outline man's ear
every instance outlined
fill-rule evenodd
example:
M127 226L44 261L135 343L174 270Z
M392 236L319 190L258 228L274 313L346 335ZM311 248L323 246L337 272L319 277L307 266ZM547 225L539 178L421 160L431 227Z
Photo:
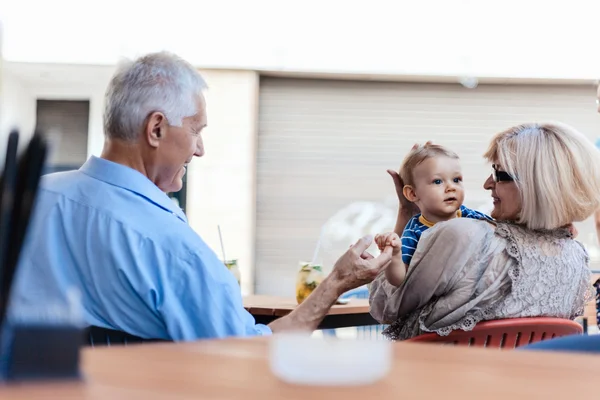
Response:
M144 128L144 136L151 147L157 148L166 133L166 128L167 122L166 118L163 113L159 112L153 112L147 119L146 124Z
M410 202L414 202L418 201L418 198L414 189L411 185L405 185L403 188L403 193L406 199L410 201Z

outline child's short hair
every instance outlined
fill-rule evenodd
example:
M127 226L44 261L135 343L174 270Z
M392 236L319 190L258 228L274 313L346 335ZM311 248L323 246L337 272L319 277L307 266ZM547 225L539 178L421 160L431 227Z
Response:
M414 186L414 178L413 173L415 168L420 164L429 158L442 156L455 159L459 159L458 155L454 152L441 145L427 143L424 145L419 145L408 153L404 159L400 168L400 172L399 173L405 185L409 185Z

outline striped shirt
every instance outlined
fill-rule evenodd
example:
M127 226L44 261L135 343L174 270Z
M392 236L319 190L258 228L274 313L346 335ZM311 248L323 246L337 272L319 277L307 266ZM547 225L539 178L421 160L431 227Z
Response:
M409 221L404 230L401 238L402 250L402 259L405 265L409 266L417 246L419 240L423 232L434 225L423 216L421 214L417 214ZM458 211L457 209L457 217L469 218L493 221L492 218L478 211L470 209L462 205Z

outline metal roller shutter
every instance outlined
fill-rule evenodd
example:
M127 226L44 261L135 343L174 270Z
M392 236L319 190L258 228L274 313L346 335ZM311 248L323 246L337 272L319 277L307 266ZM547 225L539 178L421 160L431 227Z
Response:
M322 225L344 207L350 216L354 211L345 208L355 202L363 202L362 209L372 207L359 215L354 214L354 223L371 218L378 221L363 221L363 232L353 231L355 236L343 237L345 226L339 223L328 231L327 235L341 234L336 243L330 243L320 252L327 271L335 259L349 243L370 230L393 230L396 203L391 180L385 172L386 168L398 168L402 159L414 142L434 141L452 148L461 156L464 174L467 206L478 208L489 201L490 195L481 186L491 170L481 157L494 133L523 122L556 120L571 124L594 140L600 133L600 116L596 113L595 90L592 86L522 85L481 85L472 91L457 84L338 81L263 77L260 84L260 106L257 162L256 267L256 294L292 295L298 262L310 260ZM593 257L598 252L595 233L590 220L580 226L580 239L589 246Z

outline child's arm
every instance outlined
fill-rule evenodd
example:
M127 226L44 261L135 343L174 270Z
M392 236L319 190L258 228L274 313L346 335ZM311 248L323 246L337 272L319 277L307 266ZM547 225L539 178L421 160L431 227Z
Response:
M387 269L385 270L386 278L390 284L397 287L401 285L404 280L406 275L407 267L403 261L402 256L402 244L399 236L394 232L375 235L375 241L382 252L387 247L392 247L392 257L391 262Z

